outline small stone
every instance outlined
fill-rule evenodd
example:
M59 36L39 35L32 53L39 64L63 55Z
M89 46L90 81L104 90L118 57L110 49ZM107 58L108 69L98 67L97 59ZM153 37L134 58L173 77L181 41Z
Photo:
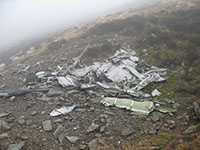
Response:
M143 53L147 53L147 51L149 50L145 49L144 48Z
M161 114L158 112L154 112L153 112L151 117L150 115L150 119L154 122L156 122L160 120Z
M80 93L80 91L76 90L71 90L66 92L69 94L73 94Z
M110 136L112 134L110 132L106 132L105 135Z
M155 135L156 133L156 131L154 130L150 130L148 133L151 135Z
M86 132L88 132L86 133L92 132L96 130L98 130L99 126L98 124L92 123L89 127Z
M96 139L94 139L88 143L88 146L89 150L98 150L98 143Z
M21 139L24 140L28 140L28 136L21 136Z
M134 131L133 129L129 128L124 128L121 133L122 136L127 136L131 135Z
M16 97L15 96L12 96L12 98L11 96L9 100L11 101L14 101Z
M169 99L165 99L163 100L169 104L174 104L174 101Z
M90 111L94 111L96 109L93 107L94 106L90 107Z
M56 89L50 89L48 93L47 94L48 97L52 97L64 95L63 91Z
M150 118L146 118L146 121L150 121L151 119Z
M100 127L100 131L101 133L105 132L105 126L101 126L103 127Z
M58 125L57 129L56 129L53 134L56 138L57 137L62 134L65 128L61 125Z
M43 122L42 123L44 131L51 131L52 129L52 127L51 120L47 120Z
M59 147L59 150L65 150L61 147Z
M63 118L65 118L65 120L71 120L69 121L73 120L71 117L67 116Z
M36 77L35 73L28 73L26 76L26 84L30 84L31 82L31 84L37 82L38 80L37 75Z
M0 118L7 117L9 114L10 113L0 113Z
M24 125L26 121L25 122L24 116L22 116L16 120L20 125Z
M183 116L178 116L177 119L179 120L183 118Z
M17 144L12 144L8 145L8 150L20 150L24 147L25 143L26 142L20 142Z
M197 102L193 102L193 107L196 115L200 120L200 106Z
M6 138L8 138L8 133L2 133L4 134L0 134L0 140Z
M59 100L64 101L65 99L63 97L59 97Z
M32 120L27 120L26 123L26 125L31 125L32 124Z
M43 111L42 110L41 115L44 115L46 112L47 111Z
M102 145L106 145L106 143L104 139L100 138L98 139L98 143Z
M0 89L2 89L7 86L4 84L0 86ZM1 66L1 65L0 64L0 66Z
M160 120L159 118L155 116L151 116L150 119L154 122L156 122Z
M0 131L6 131L10 129L10 127L5 121L1 120L0 121Z
M62 123L63 122L62 119L59 118L59 119L54 120L54 123Z
M193 126L189 126L188 129L187 129L182 133L187 134L195 133L197 130L198 125L191 125Z
M166 127L170 126L166 123L163 125Z
M58 138L59 141L61 145L63 145L63 141L65 137L65 134L63 133L59 135Z
M187 126L188 124L188 122L183 122L183 126Z
M111 125L112 119L111 118L107 118L106 120L107 124L106 122L106 127L109 127L110 123Z
M83 112L81 113L86 112L86 109L80 108L75 110L78 112Z
M148 130L144 130L144 133L147 134L148 134Z
M197 120L199 118L196 116L192 116L192 119Z
M142 147L144 145L142 144L144 143L140 142L139 141L138 146Z
M80 150L85 150L86 149L86 145L81 144L80 147L79 145Z
M102 114L98 117L104 118L108 118L108 115Z
M99 133L98 132L95 136L95 137L100 138L103 136Z
M174 106L175 108L179 108L181 105L179 103L175 103Z
M115 116L116 114L112 112L107 111L103 112L108 115L110 115Z
M47 102L52 99L50 98L45 95L44 95L38 99L40 99L40 100L44 102Z
M60 58L61 61L67 61L67 58Z
M179 144L183 143L184 141L181 139L179 139Z
M106 123L106 121L103 117L101 120L102 123Z
M73 143L73 144L77 142L80 138L76 136L66 136L67 140L71 143Z
M171 129L175 127L175 121L173 120L167 120L168 123L170 128L171 128Z
M189 115L185 115L186 122L187 120L189 123L189 119L190 121Z
M81 150L77 147L70 147L70 150Z
M37 113L37 111L34 111L30 114L33 116L35 116Z

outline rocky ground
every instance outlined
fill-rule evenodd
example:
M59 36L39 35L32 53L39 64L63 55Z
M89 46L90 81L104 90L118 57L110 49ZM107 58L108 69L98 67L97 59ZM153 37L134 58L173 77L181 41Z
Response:
M39 88L47 88L52 89L46 93L31 93L24 95L5 97L0 97L0 150L18 150L22 149L33 150L63 150L67 149L74 150L120 149L128 150L141 149L198 149L200 145L198 133L199 133L199 93L181 90L180 86L188 85L189 82L182 79L182 76L188 74L187 67L184 68L182 62L174 63L177 59L183 60L186 58L176 58L172 60L170 65L166 63L166 59L160 58L157 63L154 56L159 56L154 52L157 47L162 51L163 41L157 39L163 37L165 43L167 39L180 40L182 33L175 31L165 23L166 16L171 15L172 11L176 12L179 7L165 7L158 5L162 10L157 10L158 6L149 8L150 15L146 15L146 10L139 10L139 12L144 11L145 21L139 14L139 17L134 15L129 19L122 19L115 21L97 25L93 27L76 37L68 39L61 39L44 44L42 48L32 48L33 53L29 53L20 57L20 59L12 61L15 62L8 64L0 71L0 89L15 89L29 87L26 83L27 76L40 71L51 72L55 71L58 65L63 64L70 63L73 57L77 57L85 46L89 43L91 44L88 50L81 59L82 63L88 65L98 61L102 61L115 53L119 48L130 47L135 50L141 59L160 67L164 67L168 69L168 82L150 85L152 86L143 90L148 93L152 90L151 87L157 88L162 92L162 96L154 98L153 101L164 101L170 103L179 110L175 113L161 113L155 111L146 116L139 116L134 114L128 110L111 107L106 107L99 102L102 98L100 93L92 93L75 89L71 90L64 89L56 82L47 83L41 81L30 87ZM74 104L78 106L68 114L55 117L49 115L52 110L65 106L70 106ZM142 23L147 22L148 31L144 32L144 28L140 28ZM187 6L188 11L192 12L194 5L190 6L185 5L184 10ZM177 53L170 53L171 55L165 55L168 60ZM196 11L190 14L195 13L198 19L199 11L195 6ZM166 46L166 52L169 46L173 45L173 42ZM187 146L193 142L193 147ZM86 28L79 28L77 32ZM199 29L196 33L199 37ZM196 75L196 72L189 75ZM177 47L169 49L179 49ZM179 84L180 79L183 84ZM178 3L179 6L183 5Z

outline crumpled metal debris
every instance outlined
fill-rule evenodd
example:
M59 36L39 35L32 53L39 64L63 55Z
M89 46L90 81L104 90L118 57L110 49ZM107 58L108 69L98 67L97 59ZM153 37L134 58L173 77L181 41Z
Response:
M166 104L155 104L155 110L159 111L163 113L173 113L177 111L177 109L175 109L170 106Z
M64 115L70 113L76 106L77 105L73 105L71 106L64 106L59 109L57 109L53 110L50 114L50 116L55 117L55 116Z
M125 65L121 64L122 65L116 66L115 65L111 66L111 67L108 72L107 72L104 74L107 78L113 82L118 83L116 82L121 82L123 81L132 79L132 77L131 73L127 70L123 69L125 68Z
M58 77L58 79L57 77L58 83L64 87L69 87L67 88L72 87L76 86L75 82L73 78L69 76L64 76L66 77Z
M165 104L160 104L149 101L145 101L139 102L141 101L135 101L130 99L126 99L111 97L105 97L107 98L102 98L104 99L100 102L106 106L114 106L120 108L124 108L131 111L135 112L135 114L147 115L148 114L154 110L161 111L159 112L166 113L173 113L177 111L176 109L172 108L172 107Z
M141 114L146 115L150 113L150 112L154 110L154 103L149 101L145 101L141 102L135 101L128 99L123 99L108 97L105 98L100 102L106 106L115 106L119 108L124 108L132 111L136 113L137 114Z
M88 89L92 89L96 87L96 85L88 84L81 84L80 89L84 90Z
M176 110L166 107L163 105L156 105L150 101L144 101L142 102L138 101L134 101L130 99L119 99L120 97L133 98L131 97L142 98L148 98L152 96L159 96L161 93L157 89L150 93L144 93L142 90L151 83L162 82L166 80L161 76L166 75L167 70L158 68L154 66L150 66L142 61L136 56L136 52L130 49L121 49L117 51L114 55L108 58L102 62L96 62L90 66L86 66L80 63L80 59L87 50L89 46L89 43L78 57L71 59L74 61L70 64L58 65L56 70L47 76L45 72L40 72L35 75L43 79L46 77L48 81L56 79L61 86L67 89L71 89L75 88L81 90L89 90L91 91L105 93L104 95L115 97L119 98L113 98L109 97L102 100L102 103L108 105L113 105L120 108L125 108L133 111L140 114L147 114L156 109L161 112L173 112ZM63 107L57 110L55 110L49 115L58 115L69 112L76 106L71 106L70 108L66 107Z
M37 72L36 75L40 80L42 78L45 77L46 73L43 71L39 71L41 72Z
M96 85L102 90L106 93L110 93L112 95L118 93L124 94L136 97L148 97L151 95L141 92L141 90L151 83L156 82L161 82L166 80L160 76L165 73L167 69L160 69L156 67L145 64L142 61L142 65L139 61L139 59L136 55L135 51L129 52L123 49L118 50L113 56L108 58L108 59L101 63L94 63L94 65L83 67L82 68L77 59L74 59L75 61L65 69L60 67L60 70L66 73L66 76L56 78L61 86L66 87L72 86L77 87L75 83L79 83L81 89L90 89Z
M92 65L87 67L86 67L78 69L74 69L70 71L70 74L78 77L83 77L89 73L91 71L97 69L100 65L101 64L97 62Z
M160 93L156 88L155 90L153 90L151 94L153 97L156 96L160 96L161 95L161 91Z

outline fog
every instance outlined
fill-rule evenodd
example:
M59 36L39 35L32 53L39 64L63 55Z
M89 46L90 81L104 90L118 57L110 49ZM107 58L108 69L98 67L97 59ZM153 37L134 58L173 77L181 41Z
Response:
M99 16L99 15L119 6L129 2L141 2L141 0L0 0L0 47L15 42L38 35L47 34L54 31L58 30L60 28L67 27L76 23L79 23L92 18Z

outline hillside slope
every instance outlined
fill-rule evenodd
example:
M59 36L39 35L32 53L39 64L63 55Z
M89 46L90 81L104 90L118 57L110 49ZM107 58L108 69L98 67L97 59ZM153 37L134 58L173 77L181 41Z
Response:
M0 97L0 150L16 148L21 149L35 150L40 149L44 150L57 149L63 150L66 149L74 150L79 149L99 150L97 149L112 150L158 149L165 150L198 150L200 146L199 127L200 129L200 95L199 91L200 85L200 25L200 4L198 0L163 0L162 2L135 10L127 9L120 13L109 15L87 24L83 24L69 29L63 33L50 38L44 42L27 43L28 46L9 60L6 65L1 65L0 80L0 89L16 89L27 88L32 89L43 88L54 89L49 93L26 93L26 95L22 95L7 97ZM161 96L153 97L147 100L162 104L166 102L178 110L174 113L162 113L158 111L154 111L146 116L135 115L131 111L114 107L106 107L100 103L103 94L98 91L83 90L75 89L71 90L61 87L56 81L36 80L34 74L41 71L49 73L54 72L59 68L69 66L73 62L72 58L78 58L88 44L90 44L87 50L81 58L81 63L80 67L92 65L95 62L102 62L109 57L114 55L120 48L135 51L141 61L141 69L145 63L167 69L166 82L151 84L141 91L150 94L156 87L162 94ZM65 106L70 106L73 104L79 105L73 111L66 115L61 115L57 117L52 117L49 115L52 110ZM27 80L33 80L38 82L34 84L27 84ZM132 100L138 100L137 98L131 97ZM30 49L30 45L36 47Z

